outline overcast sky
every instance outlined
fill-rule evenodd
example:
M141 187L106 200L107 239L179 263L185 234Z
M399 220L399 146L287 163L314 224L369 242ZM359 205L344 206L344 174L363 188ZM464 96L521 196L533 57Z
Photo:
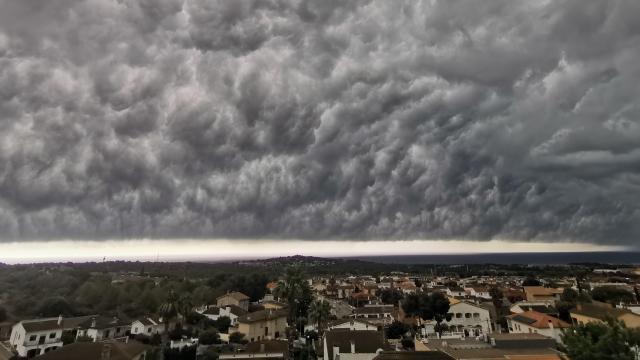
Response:
M497 1L336 1L88 0L84 1L0 0L0 238L4 241L49 239L222 238L370 240L375 239L432 239L582 242L614 245L635 244L640 229L640 1Z

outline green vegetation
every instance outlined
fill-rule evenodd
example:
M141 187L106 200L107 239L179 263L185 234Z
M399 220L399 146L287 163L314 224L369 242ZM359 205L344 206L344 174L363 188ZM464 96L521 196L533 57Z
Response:
M0 319L10 315L17 318L52 317L60 315L71 316L97 314L127 318L159 314L160 306L166 304L171 293L179 295L175 305L184 307L190 303L195 306L215 303L215 298L229 291L240 291L248 295L255 301L264 296L266 283L278 277L279 273L264 269L236 264L149 263L129 262L112 262L108 263L63 264L45 264L0 266L0 288L2 292ZM183 308L176 313L186 312Z
M563 335L564 351L571 360L634 360L637 358L632 350L640 345L640 330L626 328L623 322L610 320L606 323L590 323L583 325L579 325L572 329L568 329Z
M402 307L405 313L410 316L419 316L421 319L432 320L436 321L436 330L440 335L444 329L440 324L446 319L447 321L451 320L451 314L448 313L450 306L449 301L445 295L439 292L436 292L428 294L424 293L415 294L411 294L407 296L402 304Z
M385 333L387 338L392 339L400 339L405 336L408 332L412 332L410 326L404 323L397 321L395 321L385 328Z
M615 305L621 302L631 303L635 300L634 294L622 288L614 286L601 286L603 287L598 287L592 290L591 297L595 300L603 302L607 302L611 304Z
M315 301L310 304L309 310L309 317L310 321L311 321L317 325L317 329L321 330L330 317L331 307L329 303L324 301Z
M211 329L213 330L208 330L201 333L198 340L199 344L206 345L220 344L221 343L220 336L217 330Z

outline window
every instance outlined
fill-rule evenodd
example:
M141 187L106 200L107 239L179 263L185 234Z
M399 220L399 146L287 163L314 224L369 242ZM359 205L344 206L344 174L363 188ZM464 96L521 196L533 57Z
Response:
M138 328L136 327L133 328L133 333L136 334L138 333Z
M37 337L37 335L32 335L29 337L29 341L36 341Z
M54 339L56 337L56 333L50 333L49 336L50 339Z
M116 329L116 333L120 333L121 329L122 328L118 327Z
M473 313L473 317L475 318L479 318L480 316L480 314L478 313Z
M456 313L456 318L462 318L462 313Z
M150 326L147 331L149 333L153 332L152 331L152 329Z
M471 313L465 313L465 318L471 318Z

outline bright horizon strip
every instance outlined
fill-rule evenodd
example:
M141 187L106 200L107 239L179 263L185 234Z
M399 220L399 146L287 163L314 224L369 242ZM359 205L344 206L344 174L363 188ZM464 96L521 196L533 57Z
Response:
M245 240L233 239L197 240L185 239L163 240L137 239L129 240L83 241L79 240L47 241L32 241L0 243L0 262L10 264L48 262L81 262L109 260L150 261L217 261L264 258L297 255L328 257L374 256L424 255L509 253L568 252L627 251L631 247L576 243L513 242L500 240L482 241L439 240L373 240L367 241L329 240L325 241L297 240Z

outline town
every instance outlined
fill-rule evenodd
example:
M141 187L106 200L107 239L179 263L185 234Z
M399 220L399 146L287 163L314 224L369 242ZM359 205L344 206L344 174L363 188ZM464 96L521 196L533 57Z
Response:
M0 359L76 360L245 359L382 360L390 359L637 359L640 342L640 267L592 264L576 264L561 266L485 265L398 265L296 256L285 258L214 264L118 262L71 264L0 265Z

